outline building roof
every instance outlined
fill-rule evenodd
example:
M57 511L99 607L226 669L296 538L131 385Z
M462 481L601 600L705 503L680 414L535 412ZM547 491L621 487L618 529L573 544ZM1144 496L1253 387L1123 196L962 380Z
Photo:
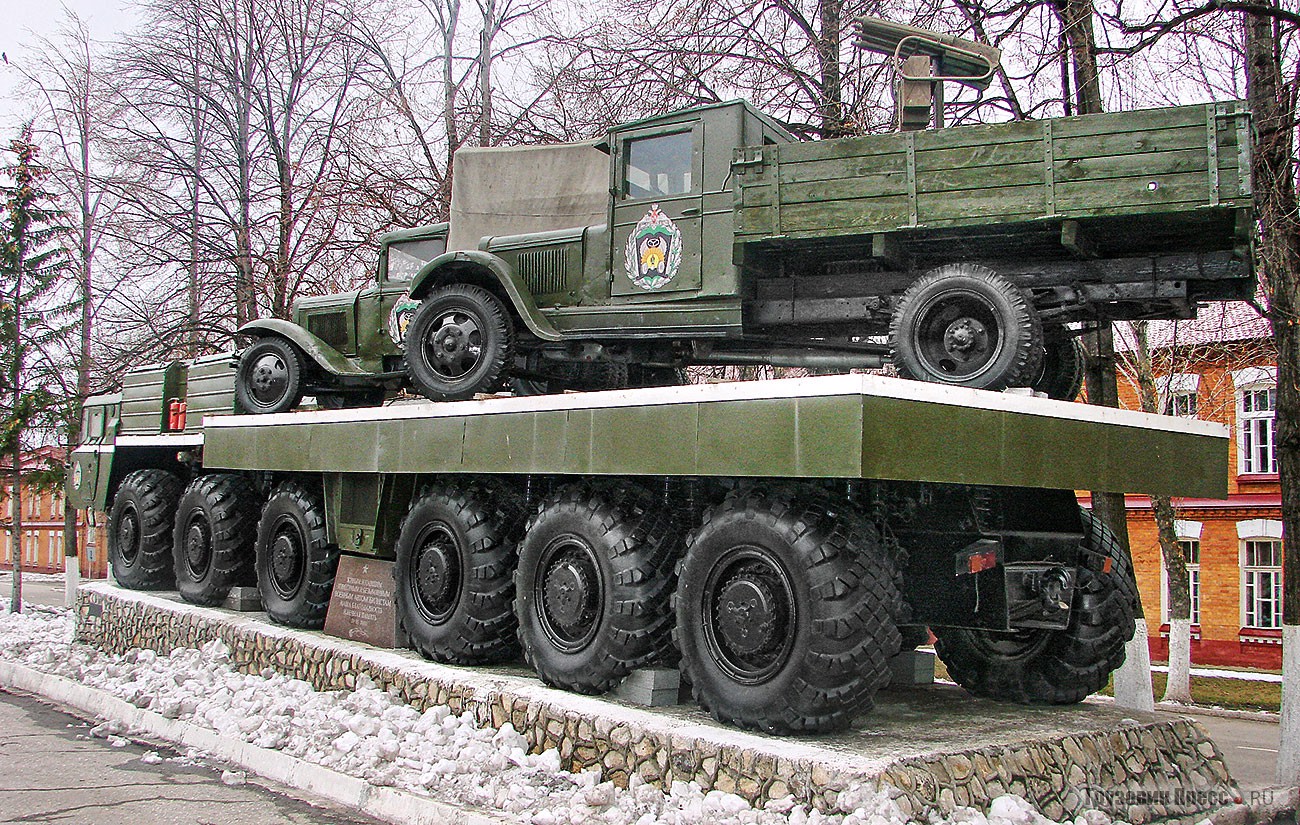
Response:
M25 471L45 469L52 465L61 464L65 461L67 451L64 447L56 446L41 446L29 451L25 451L22 456L23 467ZM12 460L10 455L0 456L0 471L7 472L12 469Z
M1175 346L1194 346L1215 343L1267 339L1271 337L1270 323L1251 305L1243 301L1209 303L1200 308L1196 319L1151 321L1148 326L1149 345L1155 350ZM1130 351L1136 347L1130 327L1126 325L1116 325L1116 350Z

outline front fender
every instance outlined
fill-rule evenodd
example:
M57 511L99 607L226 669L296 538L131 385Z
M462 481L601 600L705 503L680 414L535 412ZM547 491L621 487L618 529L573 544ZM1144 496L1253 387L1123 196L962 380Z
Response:
M284 338L293 344L322 369L333 375L346 376L368 376L373 374L325 342L299 325L283 319L266 318L252 321L239 328L237 334L258 338L272 336Z
M457 281L456 267L468 265L485 270L496 282L505 293L528 329L540 339L548 341L561 341L564 337L539 310L531 294L517 274L499 257L480 250L459 250L441 255L426 264L411 282L410 295L417 300L423 299L433 288Z

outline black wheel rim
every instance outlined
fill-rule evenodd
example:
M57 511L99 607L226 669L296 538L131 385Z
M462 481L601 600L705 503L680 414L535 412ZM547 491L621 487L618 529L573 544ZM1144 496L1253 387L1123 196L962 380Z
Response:
M211 551L212 545L209 525L200 514L196 513L189 517L185 533L185 543L183 549L183 557L190 576L195 580L203 578L207 573L211 565L212 557Z
M277 595L286 600L290 600L295 597L301 588L305 578L306 566L306 544L299 526L291 516L285 515L279 518L274 526L270 548L269 569L271 583Z
M597 556L593 548L576 536L564 536L553 541L543 553L537 567L534 582L536 612L541 629L547 640L559 650L566 653L576 653L587 647L597 635L605 599L605 584Z
M483 359L484 333L480 319L461 308L453 308L445 311L434 320L424 338L422 349L425 362L429 369L442 380L453 381L463 378L475 370Z
M1022 629L1008 632L982 631L971 631L972 644L982 656L993 661L1023 661L1035 658L1046 646L1051 636L1051 631L1040 629Z
M256 358L249 369L248 384L249 391L254 400L263 407L273 407L284 398L289 388L289 366L280 354L273 352L266 352Z
M442 624L449 618L457 606L462 588L462 569L458 542L446 524L436 523L426 527L417 540L415 552L411 556L408 580L415 603L422 617L430 624Z
M934 297L920 309L912 341L914 350L927 371L937 379L957 382L972 379L984 373L1000 354L1003 342L997 310L988 300L974 293L953 293Z
M117 546L120 559L127 565L133 565L138 558L140 547L140 533L138 515L133 507L128 506L123 509L120 515L117 527Z
M719 667L734 681L747 685L760 684L770 679L788 663L793 649L798 616L792 580L784 566L768 549L756 546L738 546L727 551L711 568L704 584L701 622L708 651Z

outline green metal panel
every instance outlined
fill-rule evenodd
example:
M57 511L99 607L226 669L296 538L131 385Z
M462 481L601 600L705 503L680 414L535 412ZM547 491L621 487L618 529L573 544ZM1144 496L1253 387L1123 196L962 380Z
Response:
M184 398L185 366L180 362L172 362L167 364L148 367L130 372L123 379L121 411L121 433L126 434L158 434L166 429L167 417L167 405L170 400Z
M416 404L365 410L226 417L208 422L203 460L209 468L315 472L498 473L866 478L1153 493L1206 497L1226 497L1227 430L1217 425L1003 394L954 389L870 376L833 377L447 404Z
M188 365L185 396L186 406L186 431L193 432L200 429L204 415L226 415L234 413L234 384L237 359L233 354L227 353L196 359Z

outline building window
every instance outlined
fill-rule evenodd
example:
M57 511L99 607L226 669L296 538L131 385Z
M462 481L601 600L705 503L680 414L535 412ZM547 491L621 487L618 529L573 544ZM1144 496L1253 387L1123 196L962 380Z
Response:
M1199 374L1172 374L1163 379L1161 410L1166 415L1194 418L1197 413L1197 395L1200 378Z
M1276 430L1275 418L1276 402L1276 367L1251 367L1231 373L1236 392L1237 406L1238 469L1240 474L1274 474L1278 472L1275 452Z
M1268 537L1244 540L1243 589L1244 627L1258 629L1281 629L1282 589L1281 571L1282 541Z
M1188 576L1190 603L1190 616L1191 624L1200 625L1200 540L1203 524L1195 521L1175 520L1175 528L1179 544L1183 552ZM1168 584L1168 574L1162 559L1161 572L1162 598L1161 603L1162 622L1168 624L1171 601Z

